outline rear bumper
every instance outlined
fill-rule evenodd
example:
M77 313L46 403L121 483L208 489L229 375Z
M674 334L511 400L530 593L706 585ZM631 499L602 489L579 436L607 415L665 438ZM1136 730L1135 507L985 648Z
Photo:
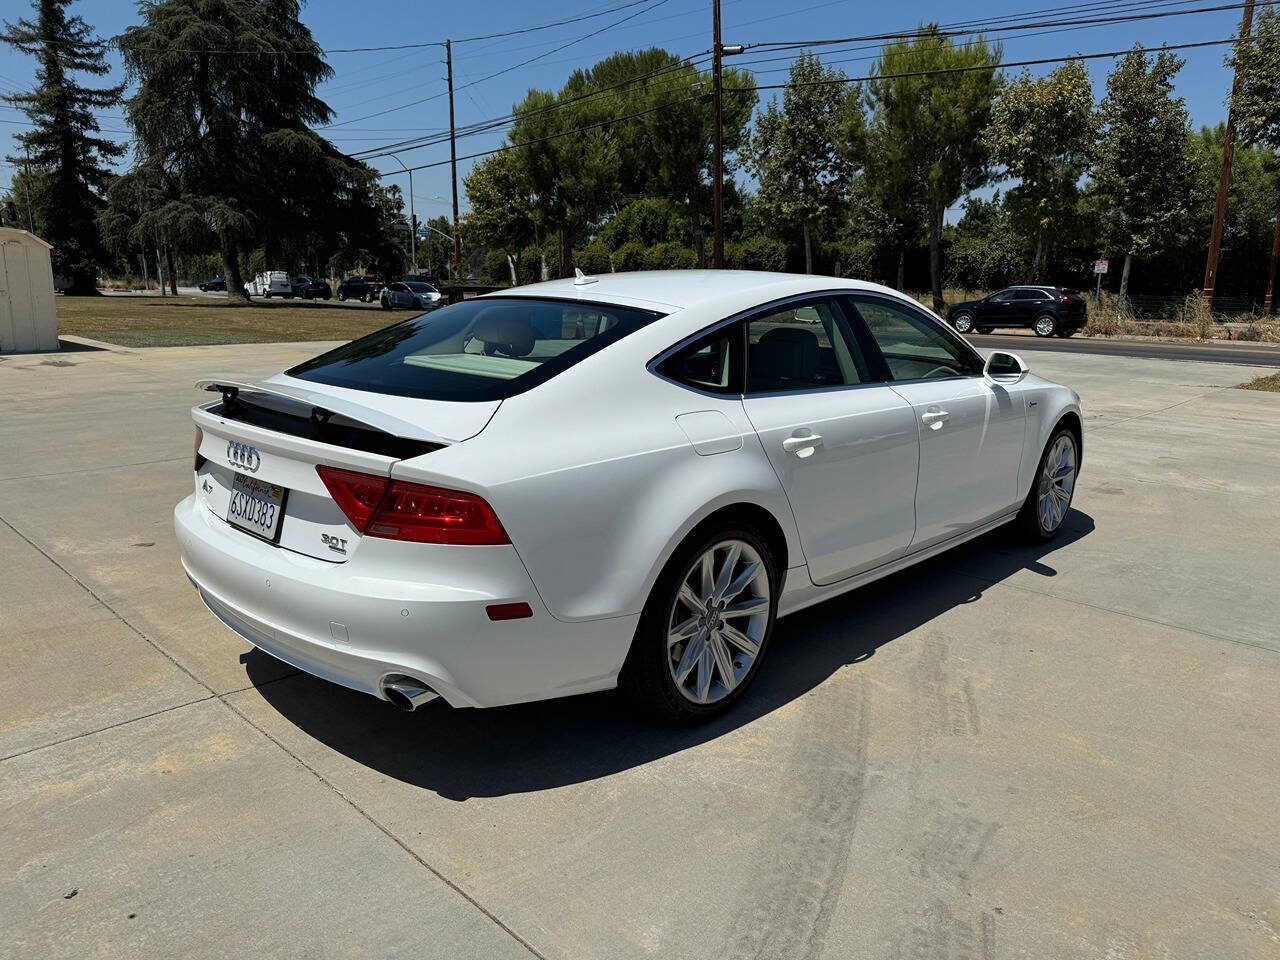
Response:
M491 706L567 695L613 687L637 624L635 615L566 624L549 616L513 547L447 547L366 539L346 563L329 563L279 548L234 530L191 495L175 507L175 525L183 566L209 610L233 631L268 654L329 681L380 697L384 680L393 673L426 682L453 706ZM535 612L532 618L491 623L485 611L487 604L526 601Z

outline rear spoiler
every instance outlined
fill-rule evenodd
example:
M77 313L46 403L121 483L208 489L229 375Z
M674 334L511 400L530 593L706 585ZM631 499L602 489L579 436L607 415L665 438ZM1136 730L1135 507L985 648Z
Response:
M224 403L234 403L240 394L262 394L283 398L309 407L312 421L322 425L335 415L393 436L425 442L439 447L449 445L449 441L413 423L382 411L376 410L343 398L285 384L250 383L231 379L211 379L199 379L195 385L196 389L222 394Z

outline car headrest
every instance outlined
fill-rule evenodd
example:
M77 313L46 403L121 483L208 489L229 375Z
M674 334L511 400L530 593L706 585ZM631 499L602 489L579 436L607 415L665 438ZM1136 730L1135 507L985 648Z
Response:
M535 342L535 335L527 317L514 308L505 310L491 310L476 320L471 334L486 343L486 352L498 352L514 357L523 357L532 352Z
M818 339L812 331L793 327L779 327L765 332L752 353L751 360L754 370L764 377L809 382L813 381L818 370L820 351Z

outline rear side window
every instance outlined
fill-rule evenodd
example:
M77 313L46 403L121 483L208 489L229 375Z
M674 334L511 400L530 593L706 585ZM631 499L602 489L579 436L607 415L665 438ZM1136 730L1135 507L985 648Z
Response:
M655 312L621 306L518 297L496 298L485 297L466 300L363 337L289 370L287 374L306 381L413 398L470 401L501 399L524 392L662 316Z
M712 334L683 348L659 364L656 369L663 376L692 388L718 393L740 393L741 371L741 328L735 325L720 328Z

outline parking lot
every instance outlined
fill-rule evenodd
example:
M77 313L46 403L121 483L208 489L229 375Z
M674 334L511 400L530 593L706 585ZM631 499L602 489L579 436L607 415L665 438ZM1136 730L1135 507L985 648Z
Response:
M780 621L770 658L747 699L724 719L695 729L657 729L631 716L612 694L482 712L433 705L412 715L293 671L240 642L205 611L179 568L170 509L190 488L192 382L211 373L263 376L322 349L315 343L91 351L0 359L0 957L88 957L999 958L1280 957L1280 395L1229 389L1268 368L1026 350L1033 370L1077 388L1086 414L1083 472L1063 537L1045 549L1023 548L999 532L862 591Z

